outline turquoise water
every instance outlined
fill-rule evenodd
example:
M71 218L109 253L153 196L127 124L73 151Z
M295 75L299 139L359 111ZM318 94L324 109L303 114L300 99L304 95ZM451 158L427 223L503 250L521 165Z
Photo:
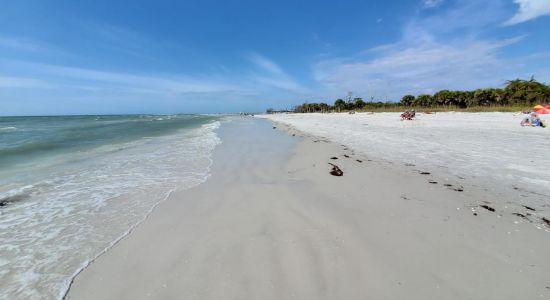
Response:
M181 129L197 127L215 117L192 115L174 115L170 116L148 115L114 115L112 116L73 116L39 117L0 117L0 168L4 169L23 164L28 164L41 160L45 157L79 151L85 151L102 145L117 144L134 141L146 137L154 137L169 134Z
M0 117L0 299L54 299L62 297L73 277L92 260L112 245L146 217L154 207L176 189L186 189L201 183L208 177L212 151L220 141L215 131L220 124L220 117L197 115L126 115L118 116L4 117Z

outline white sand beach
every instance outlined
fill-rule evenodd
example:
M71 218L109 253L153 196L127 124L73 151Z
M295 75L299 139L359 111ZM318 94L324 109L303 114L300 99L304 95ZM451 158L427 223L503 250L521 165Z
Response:
M190 1L93 1L2 1L0 8L0 300L521 300L550 299L550 0Z
M419 113L413 121L400 121L399 113L313 114L289 114L267 115L269 119L287 124L299 130L340 143L370 156L396 162L417 164L443 176L451 175L455 178L464 178L504 196L518 190L529 196L539 205L549 204L546 200L550 198L550 156L547 151L550 147L550 130L538 127L523 127L519 125L524 115L519 113L469 113L448 112L429 114ZM542 115L543 119L549 115Z
M215 149L211 176L205 183L184 192L175 192L124 239L89 265L75 280L66 298L71 299L481 299L546 299L550 297L549 269L550 228L541 221L549 209L539 192L528 193L531 187L522 181L503 198L497 184L508 185L516 176L537 179L529 170L509 169L506 159L513 156L517 165L528 164L529 158L545 159L537 146L533 152L518 151L515 144L535 135L548 150L548 133L530 128L513 129L508 135L516 137L507 143L500 139L509 125L500 121L475 126L476 116L459 117L454 114L419 116L418 121L389 123L392 114L368 115L339 115L278 115L269 117L278 122L273 130L270 121L245 118L222 124L218 132L223 143ZM501 177L487 178L486 166L508 173ZM339 166L344 173L341 177L331 176L329 162ZM479 168L460 167L465 157L481 164ZM376 137L364 129L375 126L382 130ZM453 140L444 129L462 130ZM418 153L426 150L426 156L405 156L407 152ZM487 162L484 152L501 157ZM515 123L514 116L504 114L510 124ZM488 179L476 185L475 178ZM447 164L448 168L437 168L437 164ZM507 146L497 152L498 145ZM540 175L539 181L550 178ZM461 179L457 174L470 175ZM445 144L445 150L435 151Z

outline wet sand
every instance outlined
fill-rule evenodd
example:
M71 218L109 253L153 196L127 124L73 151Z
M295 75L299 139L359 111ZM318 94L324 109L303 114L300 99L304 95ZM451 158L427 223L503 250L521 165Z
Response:
M550 297L550 234L544 224L531 222L513 213L536 214L528 209L509 211L497 196L463 182L429 174L421 175L422 166L408 166L375 159L347 147L275 125L275 130L267 120L237 119L223 125L218 132L223 142L215 151L212 174L206 183L190 190L174 193L127 237L95 261L76 278L68 294L67 299L544 299ZM331 176L329 162L337 165L344 173L342 177Z

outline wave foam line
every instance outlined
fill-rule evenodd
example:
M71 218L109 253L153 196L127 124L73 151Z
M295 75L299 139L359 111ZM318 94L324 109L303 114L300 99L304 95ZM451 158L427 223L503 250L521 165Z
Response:
M114 240L106 247L92 258L82 263L80 267L65 281L64 286L61 290L59 295L57 299L62 300L67 299L68 294L77 276L101 256L110 250L127 236L132 233L134 229L148 219L151 214L159 205L167 200L178 188L177 187L167 192L166 196L158 202L153 205L147 212L142 219L128 229L120 236ZM211 167L213 163L213 159L209 156L209 164L205 173L204 180L191 188L195 187L207 181L210 176ZM209 129L214 130L220 127L220 122L214 122L213 124L209 124Z

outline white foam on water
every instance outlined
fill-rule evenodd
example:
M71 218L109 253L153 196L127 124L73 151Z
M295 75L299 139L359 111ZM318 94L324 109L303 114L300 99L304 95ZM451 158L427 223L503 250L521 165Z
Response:
M91 262L118 242L140 223L144 221L150 213L176 189L185 189L198 185L207 179L212 162L211 157L214 148L221 142L214 131L220 126L220 122L214 122L197 129L184 131L168 136L149 138L126 144L104 146L89 152L77 153L63 166L50 171L49 177L30 184L10 184L7 190L0 190L0 199L14 200L2 208L0 218L0 299L50 299L63 298L75 276Z

